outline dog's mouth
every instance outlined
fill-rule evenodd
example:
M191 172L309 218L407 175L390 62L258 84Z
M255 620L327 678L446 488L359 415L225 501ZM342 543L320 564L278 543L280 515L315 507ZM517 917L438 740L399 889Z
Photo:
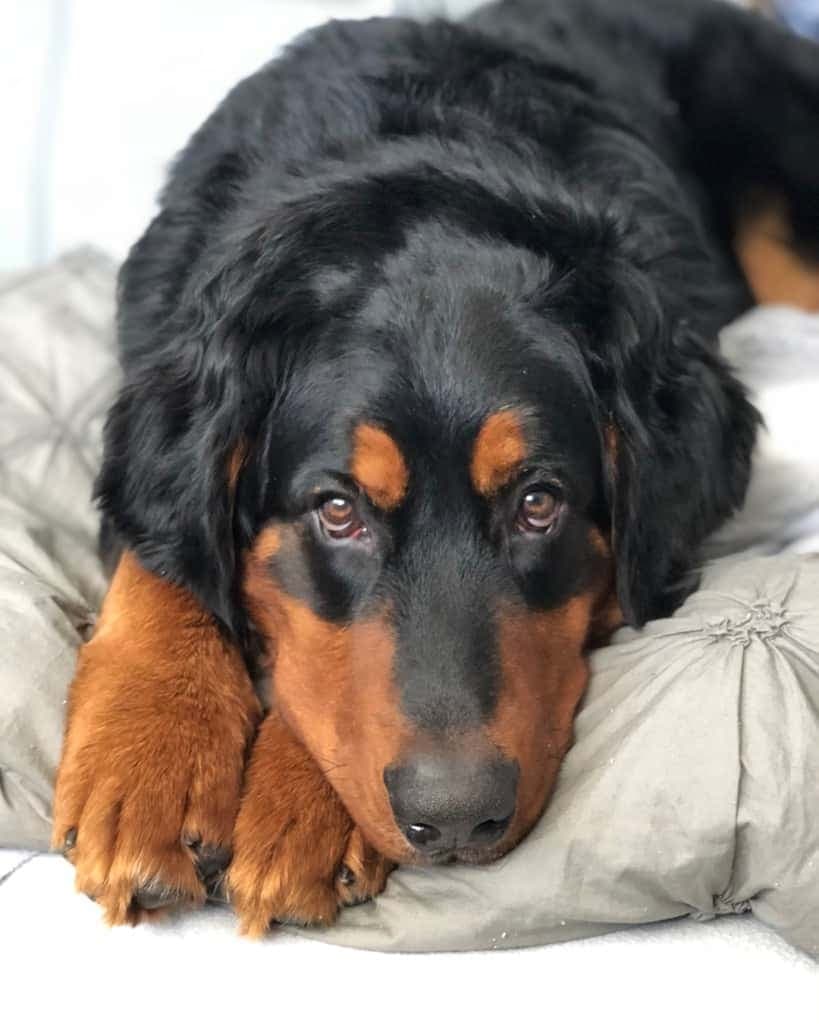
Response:
M499 847L494 850L483 849L479 850L467 848L445 850L426 855L419 855L413 863L422 866L444 866L454 864L468 864L474 866L486 865L500 859L508 851L508 847Z
M509 840L508 836L504 836L503 840L499 840L493 844L477 846L468 845L460 846L449 846L428 851L415 850L407 863L417 866L435 867L456 864L466 864L474 866L487 865L500 859L510 851L515 844Z

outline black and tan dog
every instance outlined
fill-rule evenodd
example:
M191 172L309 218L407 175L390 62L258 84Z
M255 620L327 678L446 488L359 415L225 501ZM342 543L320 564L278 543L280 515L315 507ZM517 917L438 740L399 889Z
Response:
M819 235L819 55L815 47L735 8L700 0L506 0L460 25L389 20L331 24L299 40L284 56L237 86L180 154L158 213L120 274L119 331L125 382L108 421L98 492L115 573L94 637L83 650L73 690L55 804L54 842L75 863L78 887L101 902L111 922L133 921L168 903L199 902L222 875L246 931L258 934L273 920L329 921L340 906L379 891L391 862L486 862L509 851L537 821L552 788L587 679L586 650L622 620L636 625L673 610L692 587L699 543L743 502L758 417L716 349L717 331L752 300L733 249L738 223L775 196L793 233L776 251L815 257ZM759 241L744 249L750 283L762 289Z

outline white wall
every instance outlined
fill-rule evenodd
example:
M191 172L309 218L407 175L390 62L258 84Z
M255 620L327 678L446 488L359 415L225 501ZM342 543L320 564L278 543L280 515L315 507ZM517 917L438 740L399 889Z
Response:
M120 258L150 219L167 162L232 85L274 55L295 34L330 17L363 17L391 12L392 0L31 0L0 0L0 271L40 263L65 250L90 241Z

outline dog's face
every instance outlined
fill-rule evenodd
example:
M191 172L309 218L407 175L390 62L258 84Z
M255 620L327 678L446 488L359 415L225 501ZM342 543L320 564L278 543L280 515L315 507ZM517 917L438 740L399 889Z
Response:
M537 820L553 784L588 675L584 654L592 635L604 635L622 616L634 625L674 608L695 582L688 574L701 539L737 506L746 486L756 415L708 340L714 314L704 285L709 267L689 223L670 214L673 197L639 222L623 232L609 210L557 197L534 206L428 169L344 183L270 211L263 196L224 220L199 263L189 270L186 228L159 219L130 259L124 282L120 327L131 358L128 382L110 416L99 490L110 518L147 566L188 586L221 621L241 635L246 613L266 649L274 700L374 845L394 860L488 860L509 850ZM668 247L672 227L689 246Z
M270 445L262 444L248 462L263 460L276 483L267 518L246 555L244 590L251 616L267 642L276 702L375 845L395 859L488 861L508 849L535 823L570 739L572 717L588 677L584 653L593 624L608 613L613 582L600 429L587 376L563 330L525 308L525 293L542 284L542 269L519 253L454 241L425 224L384 267L380 282L367 289L354 317L324 324L325 341L280 401Z

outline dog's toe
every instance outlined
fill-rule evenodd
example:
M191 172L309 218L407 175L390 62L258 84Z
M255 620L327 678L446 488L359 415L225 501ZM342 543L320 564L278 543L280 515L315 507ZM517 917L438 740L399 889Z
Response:
M139 887L132 896L131 909L136 912L141 911L153 911L170 908L174 906L188 901L187 895L178 890L169 888L157 882Z
M198 876L203 884L209 897L218 897L223 893L222 885L226 871L231 861L232 850L228 847L210 845L199 842L195 844L189 844L193 853Z

